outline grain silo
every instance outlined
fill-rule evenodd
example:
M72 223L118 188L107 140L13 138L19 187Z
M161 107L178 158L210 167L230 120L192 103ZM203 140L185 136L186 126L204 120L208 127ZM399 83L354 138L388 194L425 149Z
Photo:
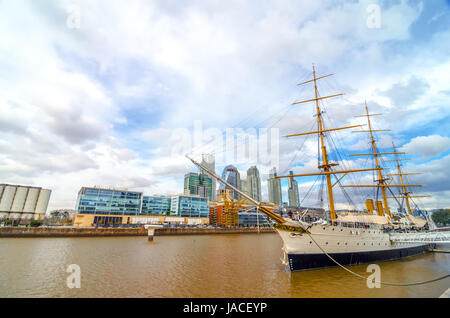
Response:
M50 198L51 190L45 189L38 187L4 184L0 184L0 219L6 219L22 221L28 221L34 219L39 219L45 215Z

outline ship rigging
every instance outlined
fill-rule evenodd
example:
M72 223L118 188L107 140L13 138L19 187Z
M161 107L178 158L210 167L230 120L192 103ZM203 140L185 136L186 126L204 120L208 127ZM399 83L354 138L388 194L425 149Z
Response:
M413 184L406 184L403 176L408 174L401 171L398 155L405 154L396 150L395 145L393 152L381 152L376 145L375 132L388 130L377 130L372 127L371 117L381 114L370 114L367 105L365 106L366 114L356 117L366 117L368 123L334 128L329 128L324 126L322 110L319 101L344 95L340 93L321 97L318 92L317 84L319 80L334 75L330 74L317 77L314 65L312 71L313 78L297 85L304 85L310 83L314 83L314 98L294 102L293 105L314 102L315 106L315 116L317 120L317 130L286 135L287 138L312 135L318 136L318 172L280 176L274 178L291 178L317 176L325 179L327 191L329 216L329 223L319 222L310 223L303 221L299 218L286 218L268 209L252 197L227 182L189 156L186 157L208 174L256 205L259 210L275 223L274 227L283 241L283 252L285 256L286 264L291 271L335 266L352 265L387 260L397 259L426 252L430 247L431 243L423 240L403 240L403 236L410 236L418 231L425 233L425 225L419 226L412 215L415 209L411 211L410 202L413 197L425 197L423 196L411 196L407 188L422 186ZM374 167L361 169L353 169L347 168L334 170L340 163L330 160L330 155L325 142L326 136L332 132L355 128L360 128L367 125L367 129L354 131L369 133L371 149L370 153L354 154L350 157L365 156L371 156L374 160ZM367 211L346 217L338 216L336 210L333 189L338 184L348 199L352 200L345 191L346 188L375 188L377 192L375 201L376 205L377 215L373 215L374 209L373 199L366 200ZM400 198L406 202L408 215L412 221L402 225L396 221L387 201L392 198L396 200ZM344 185L340 183L348 174L370 172L375 173L374 184L366 184ZM381 163L386 155L394 155L397 166L397 174L382 174L386 168ZM400 176L400 184L391 184L395 176ZM391 188L401 189L400 196L395 195ZM378 200L379 189L381 191L382 201ZM338 179L332 184L332 176ZM388 191L393 195L388 197Z

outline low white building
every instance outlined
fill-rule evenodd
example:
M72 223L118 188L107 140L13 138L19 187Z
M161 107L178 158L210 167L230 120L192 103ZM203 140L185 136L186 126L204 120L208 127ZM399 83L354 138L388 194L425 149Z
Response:
M47 210L51 192L49 189L43 189L40 187L27 186L4 184L0 184L0 219L29 220L37 220L44 216Z

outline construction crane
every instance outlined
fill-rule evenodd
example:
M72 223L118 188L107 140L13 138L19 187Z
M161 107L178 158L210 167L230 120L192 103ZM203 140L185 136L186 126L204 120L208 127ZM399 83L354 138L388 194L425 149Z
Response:
M238 212L240 207L244 200L244 199L237 200L231 199L229 199L227 195L223 196L224 205L222 219L222 224L226 227L237 227L239 224L239 217Z
M303 233L310 233L306 229L301 226L295 225L290 222L279 215L278 215L267 208L263 206L263 204L254 199L245 193L241 191L229 183L218 176L212 171L197 162L193 159L186 155L186 156L191 162L213 178L214 178L226 186L235 191L239 194L244 198L255 204L259 211L263 212L265 214L271 219L277 223L273 226L276 228L294 232Z

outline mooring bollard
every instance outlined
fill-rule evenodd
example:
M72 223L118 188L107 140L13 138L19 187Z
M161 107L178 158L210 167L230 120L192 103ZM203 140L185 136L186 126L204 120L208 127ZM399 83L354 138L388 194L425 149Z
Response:
M155 229L153 228L148 228L148 241L153 241L153 238Z

